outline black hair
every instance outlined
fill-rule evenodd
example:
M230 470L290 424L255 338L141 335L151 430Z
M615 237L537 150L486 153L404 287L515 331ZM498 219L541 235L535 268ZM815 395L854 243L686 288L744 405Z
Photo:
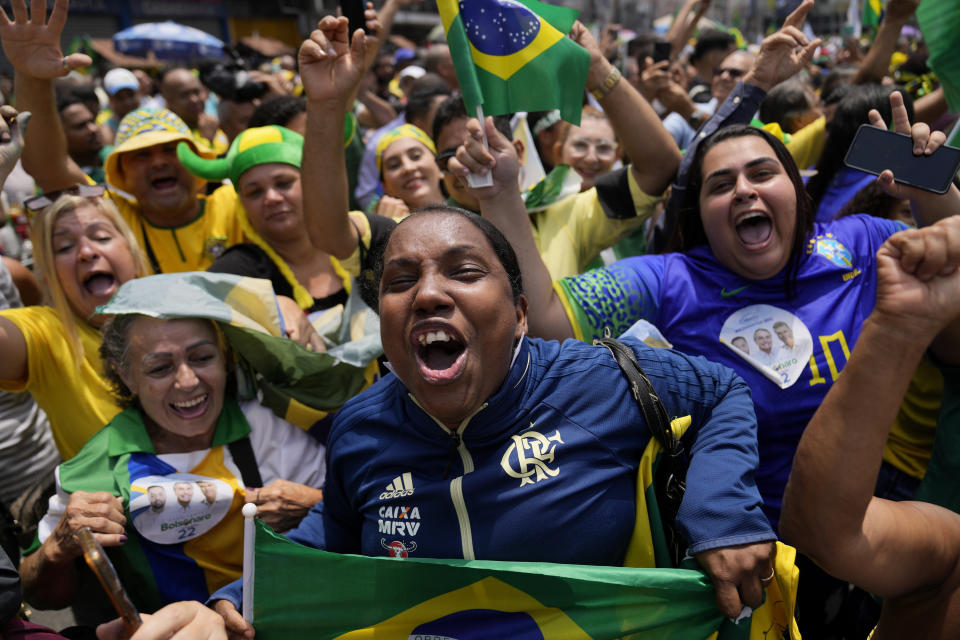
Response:
M58 92L56 95L56 104L57 112L60 113L66 108L75 104L80 104L87 107L87 101L80 97L74 91L70 90L68 91ZM94 118L97 114L93 114Z
M858 191L835 216L836 219L859 213L864 213L878 218L891 219L901 201L889 195L875 181L869 183Z
M900 91L911 123L913 119L913 107L912 100L906 92L895 86L873 84L852 86L837 105L833 118L826 128L826 141L824 149L816 166L817 174L809 179L806 189L812 200L815 212L836 175L843 165L843 160L860 125L869 122L868 112L872 109L876 109L887 124L891 123L892 116L889 97L894 91Z
M813 108L811 96L802 80L792 79L777 85L765 96L760 105L759 112L759 119L765 123L777 122L786 133L794 133L790 120L802 116Z
M435 143L438 142L441 130L450 122L456 119L468 117L465 105L462 99L459 95L454 96L452 95L440 103L435 113L431 134ZM443 151L438 148L438 152Z
M307 111L306 98L289 95L273 95L264 99L251 115L248 126L250 128L272 125L287 126L292 118L299 114Z
M725 50L732 46L736 43L735 37L724 31L713 29L701 31L698 37L692 53L689 59L693 65L701 58L708 53L715 50Z
M382 243L377 247L374 262L373 284L379 292L384 266L384 259L385 251L390 239L397 228L412 218L423 215L440 213L458 215L466 219L484 234L505 272L510 283L513 302L517 303L524 292L520 267L516 254L509 242L499 229L492 223L476 213L457 207L443 204L427 206L414 212L403 220L386 235Z
M696 247L709 244L700 213L699 197L703 182L702 169L704 158L708 151L725 140L747 136L758 136L769 144L793 185L796 193L796 220L787 267L786 296L791 298L795 293L797 268L808 236L812 233L815 220L815 210L804 188L803 182L796 164L786 147L779 139L763 129L744 124L737 124L722 128L706 138L698 145L689 171L689 181L679 208L679 220L669 241L668 251L688 251Z
M443 128L452 121L457 119L475 117L467 113L465 105L460 95L452 95L439 104L436 110L431 131L434 142L438 143L440 134ZM513 132L510 126L512 114L493 116L495 128L509 140L513 140ZM444 150L437 148L438 153Z
M858 67L853 65L842 65L835 68L826 75L821 84L820 91L821 100L825 105L834 103L839 101L843 94L838 94L835 98L831 95L835 90L846 87L843 91L852 86L851 81L858 71Z
M436 74L428 73L415 80L411 87L405 111L405 118L407 122L423 118L429 113L434 100L438 96L450 96L451 90L443 79Z

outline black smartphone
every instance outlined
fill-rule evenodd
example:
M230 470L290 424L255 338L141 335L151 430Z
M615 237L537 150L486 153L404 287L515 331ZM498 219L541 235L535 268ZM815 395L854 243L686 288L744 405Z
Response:
M944 145L930 156L914 155L912 137L863 123L859 128L844 160L847 166L869 173L878 175L888 168L892 171L896 182L940 194L946 193L960 166L960 149Z
M351 38L357 29L363 29L366 33L366 21L364 15L366 4L365 0L340 0L340 6L342 15L348 18L349 24L349 34Z
M658 41L653 43L653 54L652 58L655 63L670 59L672 47L671 43L667 42Z

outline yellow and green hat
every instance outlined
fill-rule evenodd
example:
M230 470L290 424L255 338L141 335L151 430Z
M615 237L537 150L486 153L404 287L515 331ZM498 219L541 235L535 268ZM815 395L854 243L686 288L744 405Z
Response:
M422 143L436 156L436 148L434 142L423 130L416 126L411 124L405 124L391 130L382 136L378 142L376 152L376 163L378 172L382 172L382 156L386 149L394 142L400 139L407 138L412 138Z
M233 141L225 157L211 160L195 153L187 144L181 143L177 149L178 158L185 168L193 174L211 181L218 181L228 177L236 189L243 173L255 166L268 163L281 163L291 165L299 169L302 161L303 137L298 133L277 125L270 125L243 130Z
M136 109L125 116L119 124L114 144L114 149L105 161L105 174L108 184L122 190L128 190L125 178L120 170L119 159L122 154L149 147L176 141L183 141L196 148L189 129L181 118L167 109ZM204 153L207 157L211 155Z

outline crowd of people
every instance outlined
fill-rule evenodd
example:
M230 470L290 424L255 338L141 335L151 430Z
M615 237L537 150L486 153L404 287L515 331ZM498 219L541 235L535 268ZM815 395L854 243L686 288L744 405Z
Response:
M623 41L575 22L568 37L590 55L580 123L567 123L551 110L474 119L464 106L448 45L390 37L395 14L416 0L367 3L365 29L350 33L346 17L324 16L293 59L280 59L226 80L218 65L92 70L90 57L59 48L69 2L56 0L53 8L12 0L12 16L0 12L0 41L15 74L0 111L0 179L9 216L0 236L0 505L29 532L0 553L0 636L63 638L17 614L22 600L37 608L72 608L77 624L65 637L128 637L82 560L78 531L87 527L109 555L144 622L134 639L253 637L256 628L241 616L241 508L253 502L263 522L297 542L337 553L624 566L640 527L655 537L661 518L638 524L637 477L652 447L650 415L634 398L628 379L600 338L618 338L643 370L668 419L684 424L685 490L678 509L662 519L714 585L718 610L731 620L766 603L782 569L777 549L796 546L799 587L775 623L777 638L949 638L960 617L960 501L956 501L955 374L960 354L960 182L940 194L847 167L842 160L861 124L911 136L916 156L939 154L957 120L927 63L923 36L901 37L921 0L890 0L868 51L858 41L814 38L804 24L814 0L805 0L761 43L744 47L727 31L697 28L710 0L687 0L666 34ZM430 525L391 522L395 510L430 513ZM492 186L471 187L470 175L491 177ZM904 69L925 80L898 86Z

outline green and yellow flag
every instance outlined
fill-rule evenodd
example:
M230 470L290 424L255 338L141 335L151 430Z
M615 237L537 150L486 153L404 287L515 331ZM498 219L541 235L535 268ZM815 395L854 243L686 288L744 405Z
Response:
M770 640L787 637L783 627L766 618L732 623L719 613L710 579L698 569L645 569L537 563L372 557L324 552L291 542L257 521L254 580L254 623L258 640L313 640L436 639L479 640L498 637L519 640L612 640L617 638L691 640ZM766 606L785 609L785 603L768 591Z
M882 0L864 0L862 19L862 27L877 27L880 22L881 16L883 12L883 4Z
M466 640L497 637L517 639L580 640L621 637L633 633L635 638L686 638L704 640L722 624L709 579L701 572L689 570L638 569L533 563L453 560L377 558L324 552L293 543L257 521L254 584L254 622L258 640L333 639L337 640L439 638Z
M564 120L578 124L589 65L589 53L566 36L578 14L575 10L531 0L438 0L438 6L463 97L469 113L473 114L479 104L488 116L515 112L559 109Z

